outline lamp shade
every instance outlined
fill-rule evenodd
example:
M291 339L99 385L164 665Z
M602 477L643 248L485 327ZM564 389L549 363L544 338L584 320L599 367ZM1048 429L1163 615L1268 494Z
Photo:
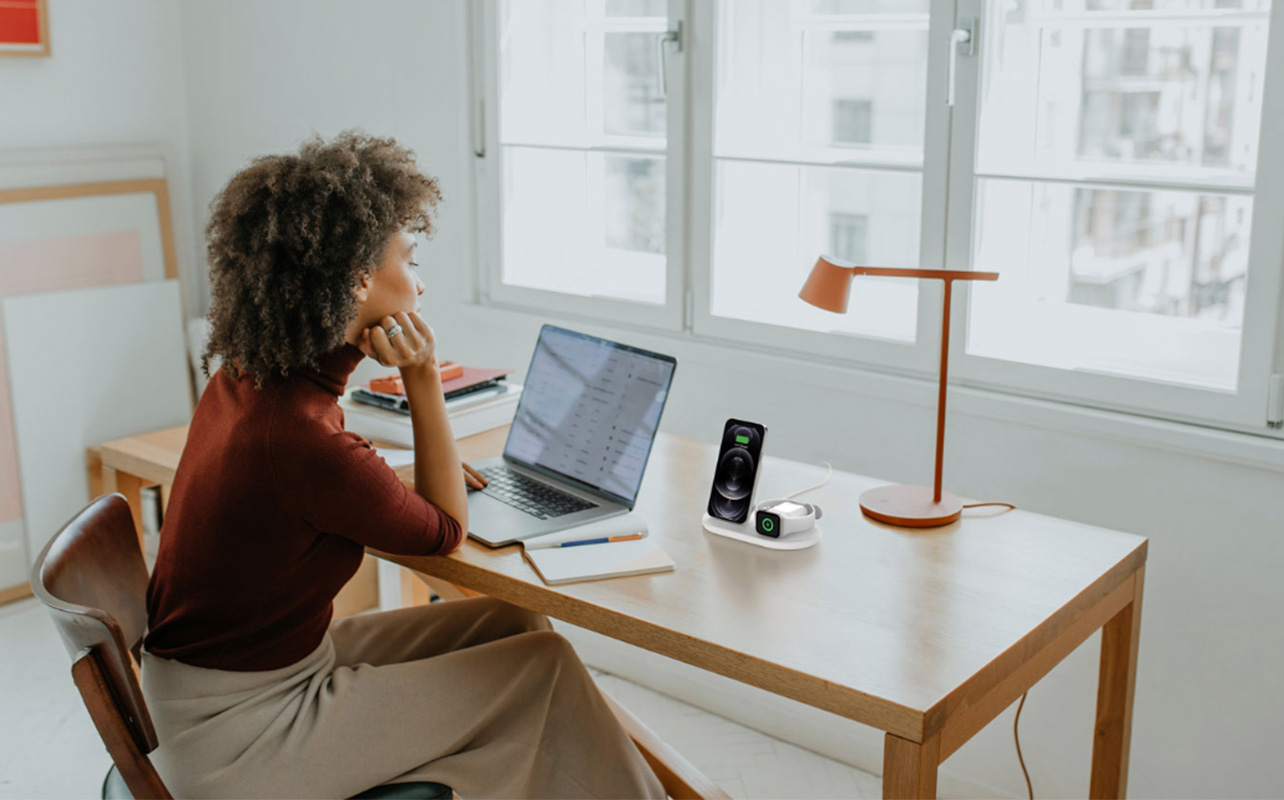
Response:
M850 285L854 272L852 267L839 266L820 256L798 296L807 303L825 310L841 314L847 310Z

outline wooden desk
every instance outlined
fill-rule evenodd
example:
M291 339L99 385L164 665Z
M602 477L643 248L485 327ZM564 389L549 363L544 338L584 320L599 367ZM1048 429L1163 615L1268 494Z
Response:
M970 510L961 521L939 529L909 530L882 525L860 514L859 493L881 481L836 471L829 485L807 497L824 508L824 539L812 550L775 552L703 533L700 522L717 452L713 445L662 434L656 442L637 508L678 566L675 572L547 588L523 559L517 545L494 549L470 541L446 557L383 557L428 575L493 596L885 730L884 797L933 797L938 766L1096 630L1103 630L1090 794L1094 797L1125 796L1133 696L1147 540L1140 537L1020 511ZM172 477L178 454L170 448L181 436L177 429L104 444L100 451L104 468L160 481ZM776 496L816 482L825 470L768 456L763 465L761 497ZM501 452L506 428L460 440L461 455L471 462Z

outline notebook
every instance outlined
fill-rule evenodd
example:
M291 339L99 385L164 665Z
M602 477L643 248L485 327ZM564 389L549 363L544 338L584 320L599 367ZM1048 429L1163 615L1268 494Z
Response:
M547 585L552 585L669 571L675 570L675 563L649 535L639 540L583 545L571 547L540 547L554 542L571 541L600 537L647 533L646 521L634 512L523 541L523 555Z

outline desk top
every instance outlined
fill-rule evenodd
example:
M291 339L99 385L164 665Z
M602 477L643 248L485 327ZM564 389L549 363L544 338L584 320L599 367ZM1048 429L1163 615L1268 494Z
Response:
M966 510L962 520L937 529L902 529L875 522L860 513L858 495L883 481L836 471L828 485L804 497L824 508L822 541L802 552L768 550L703 532L701 520L712 478L716 446L662 433L655 444L636 508L677 566L675 572L546 587L514 545L493 549L470 540L448 557L384 556L406 566L848 717L918 742L1025 670L1044 672L1132 598L1134 576L1145 564L1147 541L1141 537L1026 512L987 508ZM123 458L176 465L184 428L103 444L104 464ZM760 497L779 496L820 481L826 468L767 456L762 467ZM472 462L501 452L507 427L460 440L461 457ZM1038 655L1056 641L1064 644L1056 660ZM412 466L398 471L410 483Z

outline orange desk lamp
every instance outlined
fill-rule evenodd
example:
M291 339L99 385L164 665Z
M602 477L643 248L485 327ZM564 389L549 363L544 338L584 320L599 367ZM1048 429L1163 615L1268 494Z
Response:
M942 472L952 288L954 280L997 280L998 272L852 266L821 255L799 294L801 299L818 308L840 314L846 312L852 276L861 275L939 279L944 281L944 295L940 360L934 486L887 485L868 490L861 495L860 504L864 513L872 518L890 524L909 527L933 527L947 524L959 518L963 502L955 495L942 491Z

